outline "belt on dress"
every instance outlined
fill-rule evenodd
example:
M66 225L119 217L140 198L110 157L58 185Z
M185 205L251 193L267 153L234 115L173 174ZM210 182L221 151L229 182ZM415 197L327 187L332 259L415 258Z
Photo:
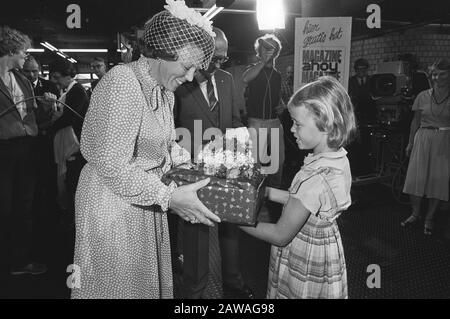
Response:
M449 131L450 129L450 127L442 127L426 126L422 126L419 128L432 130L443 131Z

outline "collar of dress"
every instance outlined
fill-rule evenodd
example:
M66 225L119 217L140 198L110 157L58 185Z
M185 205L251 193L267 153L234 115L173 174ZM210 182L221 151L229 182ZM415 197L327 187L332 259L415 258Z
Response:
M165 89L157 83L157 82L150 74L151 67L150 66L150 58L142 57L134 63L130 63L130 67L133 69L136 76L139 82L150 107L154 111L159 107L158 103L151 103L152 98L156 100L162 100L163 93L167 93Z
M340 149L334 152L326 152L320 153L315 155L311 153L306 156L304 160L304 165L307 165L321 158L325 158L332 159L341 158L345 156L346 156L347 152L344 148L340 148Z

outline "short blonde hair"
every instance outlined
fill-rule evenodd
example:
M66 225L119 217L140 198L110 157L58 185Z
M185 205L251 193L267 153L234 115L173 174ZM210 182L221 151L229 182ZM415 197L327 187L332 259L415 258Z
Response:
M327 142L329 147L337 149L346 145L352 140L356 131L356 124L353 106L346 90L334 77L328 76L324 76L315 81L305 85L301 88L293 95L288 104L289 108L304 106L311 112L316 119L316 124L319 130L328 133L328 138Z
M0 57L10 54L17 53L22 50L24 51L28 50L31 46L31 41L29 37L19 31L14 29L7 26L0 26Z

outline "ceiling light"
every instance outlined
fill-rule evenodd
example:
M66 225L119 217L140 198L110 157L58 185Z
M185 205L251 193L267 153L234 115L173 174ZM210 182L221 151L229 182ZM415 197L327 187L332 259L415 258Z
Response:
M60 52L57 52L55 53L65 59L66 57L64 54Z
M209 21L210 20L225 8L223 7L217 7L208 17Z
M27 50L27 52L32 53L42 53L46 50L43 49L31 48Z
M58 50L54 49L46 44L47 43L41 43L43 42L39 43L46 48L51 51L56 51Z
M108 49L60 49L61 52L66 52L71 53L69 52L76 53L107 53L108 51Z
M209 20L210 20L221 11L225 8L223 7L218 7L214 4L204 15L205 18Z
M48 42L44 42L47 46L55 51L59 50L58 49L49 43Z

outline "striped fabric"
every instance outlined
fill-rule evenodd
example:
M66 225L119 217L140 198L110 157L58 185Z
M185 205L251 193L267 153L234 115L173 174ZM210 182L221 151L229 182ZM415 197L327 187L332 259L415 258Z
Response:
M300 199L304 205L311 213L306 223L292 241L285 247L272 246L270 259L267 298L274 299L321 298L333 299L348 298L346 267L342 242L336 221L337 216L348 207L351 201L350 196L351 177L345 150L341 150L341 156L336 155L305 159L305 164L295 178L290 189L290 196ZM328 169L323 169L323 163Z
M207 91L210 108L210 111L213 111L218 101L215 95L213 83L211 78L208 78L207 83Z

